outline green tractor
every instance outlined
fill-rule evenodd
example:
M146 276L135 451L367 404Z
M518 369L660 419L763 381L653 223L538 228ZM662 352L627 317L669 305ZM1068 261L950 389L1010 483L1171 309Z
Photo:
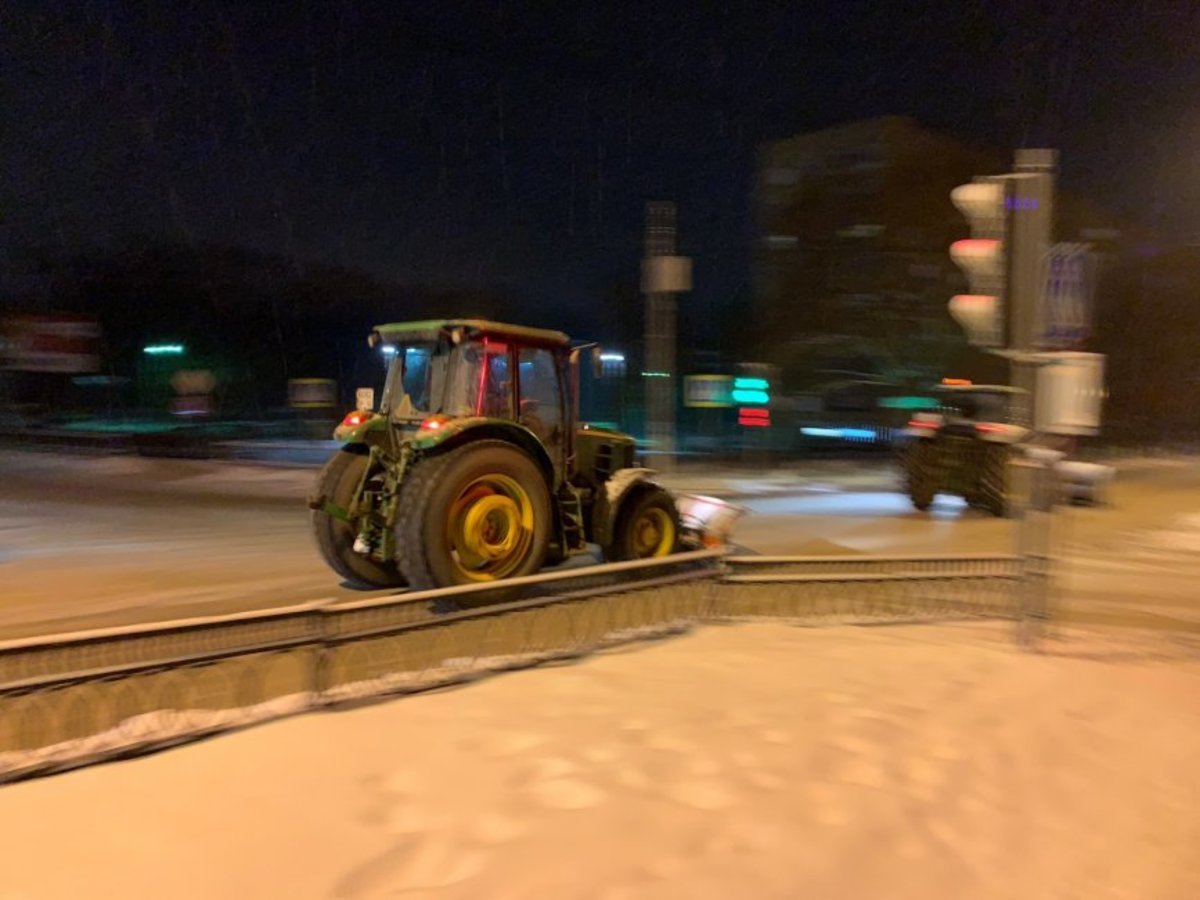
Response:
M902 456L907 493L917 510L927 510L938 493L962 496L969 505L1002 517L1010 513L1009 463L1016 447L1028 439L1031 431L1012 421L1011 402L1020 389L1002 385L976 385L948 379L936 392L938 407L936 411L917 413L909 423L906 432L909 439Z
M466 318L381 325L370 335L369 344L391 358L378 410L358 410L347 415L333 434L344 445L324 466L309 504L317 544L327 564L351 585L364 588L408 587L422 589L486 582L528 575L599 543L606 560L633 560L664 556L678 550L683 532L674 498L650 479L651 470L635 467L632 436L576 423L580 357L594 347L573 348L564 333Z

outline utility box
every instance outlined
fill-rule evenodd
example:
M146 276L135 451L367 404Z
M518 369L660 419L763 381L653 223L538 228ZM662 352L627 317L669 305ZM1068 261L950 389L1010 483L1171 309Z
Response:
M1036 428L1040 433L1070 436L1094 436L1100 432L1102 408L1107 395L1104 382L1105 355L1081 352L1040 353L1039 358L1036 416Z

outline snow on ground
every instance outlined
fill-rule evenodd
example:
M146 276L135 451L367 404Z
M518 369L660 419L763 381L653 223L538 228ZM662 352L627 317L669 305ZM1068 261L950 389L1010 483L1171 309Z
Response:
M766 624L708 628L664 644L595 656L581 663L510 674L470 687L278 722L158 755L0 788L0 898L266 898L625 898L1128 898L1165 900L1200 897L1200 770L1194 756L1200 732L1200 655L1162 659L1144 647L1078 639L1052 643L1047 655L1021 654L999 626L809 629Z

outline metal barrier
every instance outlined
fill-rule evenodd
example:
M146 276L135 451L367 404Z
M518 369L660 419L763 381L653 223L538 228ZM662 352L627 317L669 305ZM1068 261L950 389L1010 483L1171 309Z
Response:
M971 617L1011 618L1016 615L1022 572L1021 559L1013 555L931 556L728 557L722 592L722 610L726 616L799 619L818 623L878 621L903 622L936 619Z
M607 643L677 629L706 615L713 599L705 586L720 574L721 550L704 550L660 559L562 571L486 585L401 594L349 603L318 602L275 610L0 642L0 782L147 750L232 727L309 709L350 696L393 690L425 690L500 669L584 652ZM437 614L453 605L468 609Z
M722 550L705 550L659 559L538 575L499 583L391 596L346 603L319 602L284 609L0 643L0 782L159 748L210 733L364 696L424 690L473 679L493 672L582 655L611 644L678 633L706 620L768 617L813 622L906 621L965 616L1014 617L1020 566L1017 557L725 557Z

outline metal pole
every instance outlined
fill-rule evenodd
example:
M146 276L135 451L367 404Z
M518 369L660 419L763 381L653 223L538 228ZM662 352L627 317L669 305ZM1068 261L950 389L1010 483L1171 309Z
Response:
M651 287L646 293L646 364L644 373L646 416L646 437L656 454L656 467L666 470L673 466L675 447L676 319L676 298L673 293L657 291ZM645 256L648 260L654 257L674 256L676 248L676 210L673 202L655 202L647 205L647 220L645 236Z
M1045 263L1052 243L1053 211L1058 151L1050 149L1019 149L1015 156L1015 175L1011 178L1012 191L1009 195L1012 227L1009 263L1009 345L1017 354L1010 362L1011 384L1027 392L1018 402L1020 418L1032 428L1036 425L1037 366L1021 356L1037 351L1045 323L1044 297Z
M1046 636L1051 610L1051 595L1055 561L1054 534L1055 513L1060 491L1056 467L1062 456L1060 452L1038 448L1029 448L1024 459L1018 465L1025 470L1027 481L1025 499L1018 528L1018 554L1021 560L1020 600L1017 615L1017 642L1023 649L1036 650L1040 640Z

